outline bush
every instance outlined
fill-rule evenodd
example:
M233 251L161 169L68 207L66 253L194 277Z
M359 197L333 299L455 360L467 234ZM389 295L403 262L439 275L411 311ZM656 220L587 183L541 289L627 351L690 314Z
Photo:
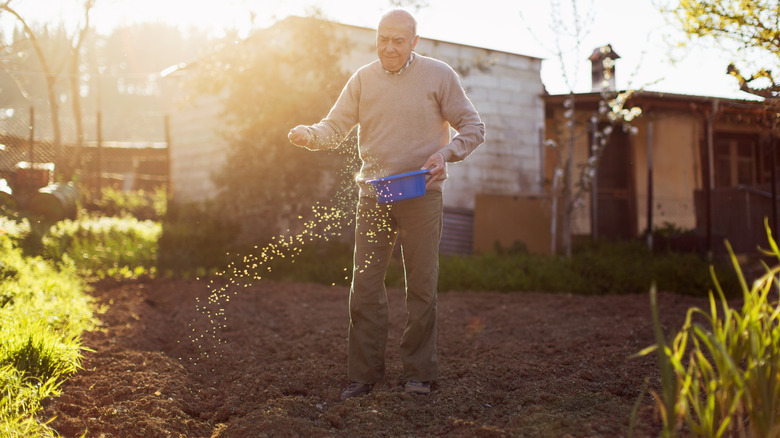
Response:
M28 219L16 219L0 215L0 233L6 236L12 242L14 246L20 246L30 233L30 227Z
M679 254L675 253L651 254L642 244L635 242L617 242L586 246L578 249L571 257L531 255L522 251L505 252L501 255L490 253L466 256L443 256L440 260L439 290L541 291L586 294L626 294L645 293L654 281L664 290L687 295L705 295L714 285L709 274L710 266L702 257L694 254ZM736 281L734 276L724 275L724 290L736 292ZM717 272L724 271L718 266Z

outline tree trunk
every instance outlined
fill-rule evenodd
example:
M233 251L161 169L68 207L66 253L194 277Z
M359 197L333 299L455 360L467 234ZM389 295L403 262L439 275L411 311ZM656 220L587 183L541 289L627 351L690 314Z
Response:
M61 131L59 115L59 102L58 102L55 88L56 82L56 76L50 73L46 73L46 80L50 110L52 121L53 136L54 140L55 166L55 180L60 180L62 175L62 146Z
M569 122L569 145L566 163L564 197L563 234L563 244L566 257L571 257L572 253L572 231L573 197L573 160L575 137L575 107L574 92L570 93L570 106L568 110L571 114Z

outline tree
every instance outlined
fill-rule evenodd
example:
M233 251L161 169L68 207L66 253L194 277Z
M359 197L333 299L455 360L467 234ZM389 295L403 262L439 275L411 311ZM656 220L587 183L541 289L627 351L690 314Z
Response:
M48 28L44 25L43 32L35 32L27 20L11 4L13 0L7 0L0 4L0 11L8 13L17 19L30 43L39 63L45 80L53 130L55 156L56 174L62 178L62 166L65 165L62 155L62 137L59 113L59 98L56 88L59 77L63 70L64 66L68 61L60 56L61 50L55 50L48 53L40 37L48 35ZM74 68L78 68L78 56L80 47L89 29L89 14L96 0L85 0L83 7L85 19L83 26L70 40L67 52ZM79 126L78 130L82 138L83 127ZM74 116L80 123L80 112ZM74 104L74 109L80 109L78 102ZM67 174L64 179L69 179L71 175ZM78 82L74 85L78 90Z
M81 76L80 72L81 62L80 56L82 47L89 33L90 27L90 13L94 5L96 0L86 0L84 4L84 23L75 35L70 45L69 80L73 112L76 128L76 152L68 164L68 175L64 178L69 180L72 175L72 170L76 168L80 160L84 145L84 131L81 102Z
M388 4L392 7L405 8L414 10L418 11L429 6L428 0L388 0Z
M780 0L725 1L715 0L680 0L676 7L666 7L662 9L677 22L690 39L709 39L714 42L730 42L736 44L730 54L737 58L727 67L727 73L732 75L739 81L740 87L743 91L768 99L780 99L780 84L770 68L780 68ZM753 74L743 74L736 64L746 62L744 54L759 54L761 66Z
M572 235L573 217L576 210L582 206L587 195L596 196L592 191L600 160L612 130L618 124L632 133L630 122L642 112L637 108L625 109L632 90L619 92L606 86L614 69L614 59L607 57L603 59L605 76L597 110L587 123L578 123L574 81L580 70L580 63L588 58L583 50L582 44L589 33L595 17L593 1L584 9L580 7L578 0L569 0L567 9L560 0L555 0L550 3L550 27L553 37L553 48L546 48L553 53L561 65L561 74L570 94L564 102L566 123L565 129L559 134L559 143L548 139L545 143L557 150L559 160L555 165L551 190L552 196L551 249L554 254L557 250L559 208L562 207L561 242L566 256L570 257L572 253ZM590 157L586 163L579 168L579 175L575 175L573 158L576 139L588 137ZM572 66L566 61L571 58L575 59ZM546 43L537 38L540 45L546 47ZM592 223L590 227L594 230L597 224ZM563 205L559 207L559 197ZM534 36L534 29L529 29Z
M298 124L319 122L336 99L349 75L339 67L339 58L349 47L349 43L338 35L332 23L314 18L299 18L291 17L267 29L259 31L240 43L226 45L197 63L196 92L222 96L224 128L222 134L231 144L226 166L215 173L213 178L220 190L219 200L226 204L225 211L235 211L243 223L255 223L258 237L269 238L278 234L280 224L296 222L310 205L333 196L331 188L338 180L350 177L354 161L340 157L338 152L311 152L290 145L287 135L289 129ZM348 151L348 157L354 157L354 144L341 146L341 152ZM251 210L251 216L240 213Z

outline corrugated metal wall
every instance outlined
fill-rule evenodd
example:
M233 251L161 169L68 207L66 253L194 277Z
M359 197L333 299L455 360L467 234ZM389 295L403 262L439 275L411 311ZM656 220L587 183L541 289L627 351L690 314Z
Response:
M448 255L468 255L472 253L473 245L474 223L474 211L463 208L445 207L443 214L443 225L442 236L440 246L440 253Z

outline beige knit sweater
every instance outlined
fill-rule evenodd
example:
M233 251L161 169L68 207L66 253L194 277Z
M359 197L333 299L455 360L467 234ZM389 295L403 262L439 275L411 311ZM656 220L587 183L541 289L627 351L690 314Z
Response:
M373 196L373 190L367 188L365 180L418 170L434 152L441 151L448 163L462 160L484 141L485 127L471 102L466 96L455 71L445 63L416 53L411 64L399 74L392 74L385 71L378 60L359 69L350 79L327 116L317 124L307 127L314 139L307 147L311 150L336 148L355 126L359 124L358 139L362 166L357 180L363 196ZM442 190L446 172L444 176L428 188ZM450 139L450 126L458 133Z

